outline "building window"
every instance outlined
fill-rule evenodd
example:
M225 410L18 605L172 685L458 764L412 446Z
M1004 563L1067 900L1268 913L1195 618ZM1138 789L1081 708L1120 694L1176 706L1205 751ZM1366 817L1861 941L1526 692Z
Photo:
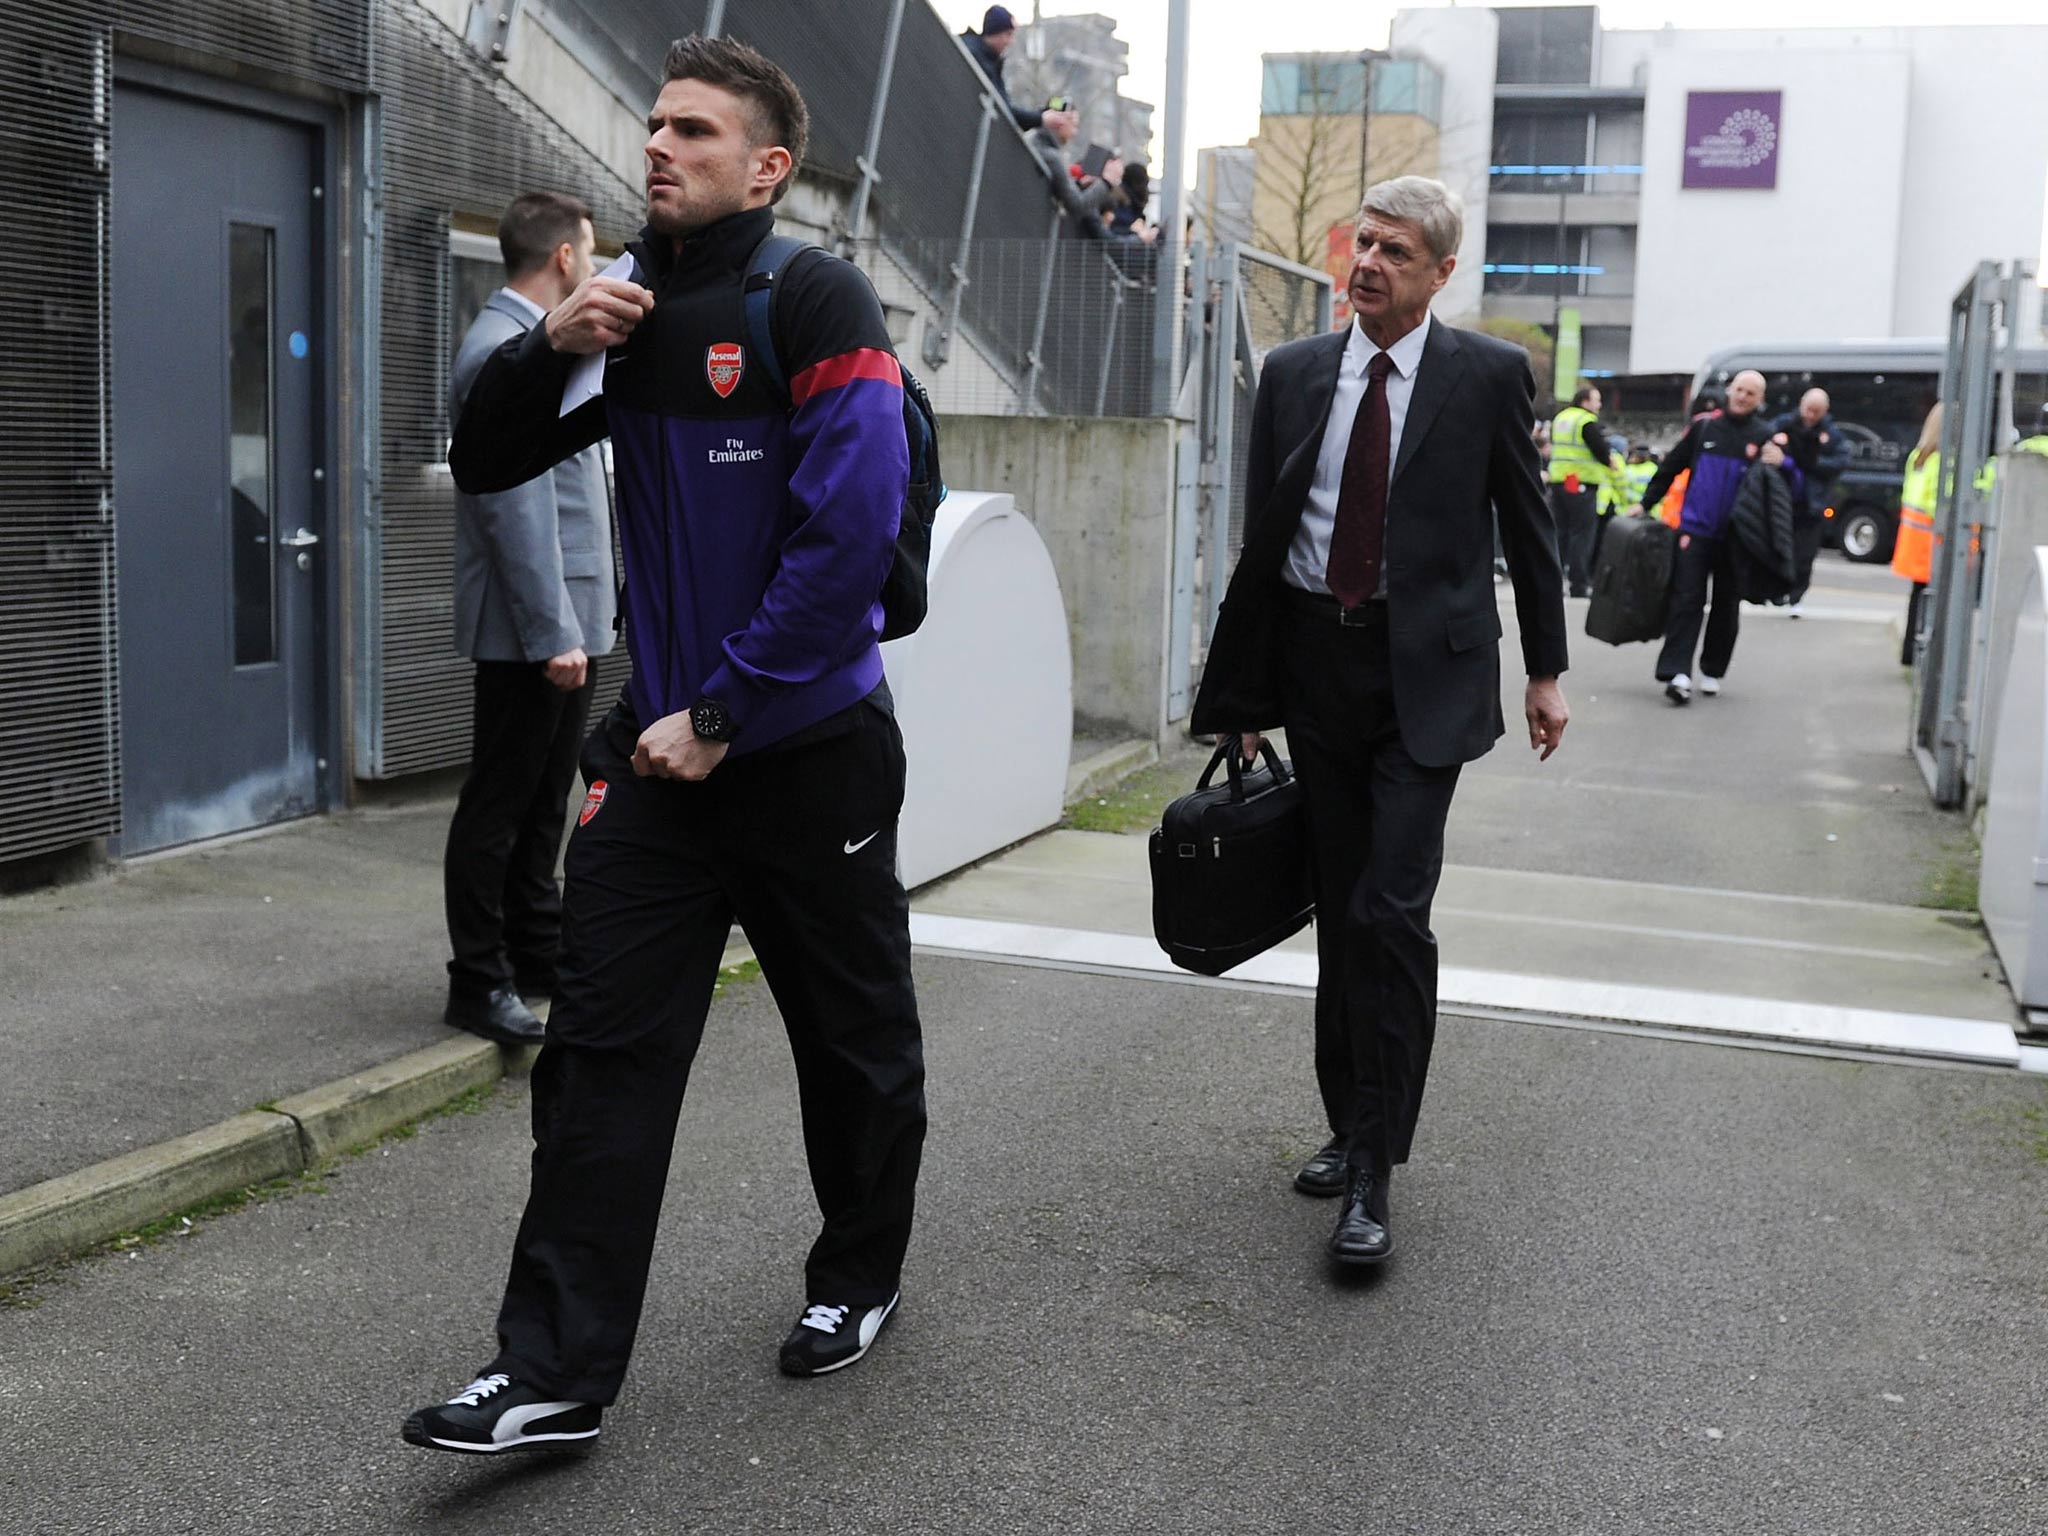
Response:
M1493 225L1488 227L1482 291L1489 294L1573 299L1581 297L1629 297L1633 292L1634 230L1612 226L1568 226L1562 230L1539 225Z
M1502 192L1550 192L1582 190L1587 136L1587 117L1575 114L1520 112L1499 112L1495 120L1490 188Z
M1263 61L1261 113L1268 116L1361 115L1364 98L1364 65L1361 56L1342 54L1267 55Z
M1372 68L1372 109L1375 114L1396 114L1417 116L1433 124L1441 122L1442 75L1432 64L1423 59L1389 58L1374 61Z
M1499 84L1589 84L1592 80L1593 45L1597 26L1596 7L1574 7L1497 8L1498 28L1496 79Z

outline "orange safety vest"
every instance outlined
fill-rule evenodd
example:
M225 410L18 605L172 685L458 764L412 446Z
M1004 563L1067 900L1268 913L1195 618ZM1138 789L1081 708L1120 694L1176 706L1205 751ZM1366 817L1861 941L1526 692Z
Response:
M1683 504L1689 481L1690 472L1689 468L1679 472L1674 478L1664 498L1655 510L1656 516L1668 526L1675 528L1680 526Z
M1923 585L1929 582L1935 545L1935 508L1938 492L1940 457L1936 450L1918 465L1908 462L1902 483L1899 524L1890 566L1894 573L1912 582Z

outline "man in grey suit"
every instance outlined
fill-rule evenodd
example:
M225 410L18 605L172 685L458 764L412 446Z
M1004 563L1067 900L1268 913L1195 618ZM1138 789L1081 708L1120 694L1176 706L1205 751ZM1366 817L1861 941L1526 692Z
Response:
M444 859L444 891L451 947L448 1023L509 1044L539 1040L543 1026L521 997L551 993L561 925L561 895L553 873L592 694L591 660L612 648L616 606L607 482L600 452L594 446L509 492L456 496L454 613L456 649L476 662L471 764L450 829ZM509 281L489 300L462 342L452 374L451 420L459 419L468 391L489 355L540 321L593 272L594 235L588 207L570 196L534 192L515 199L502 218L498 235Z

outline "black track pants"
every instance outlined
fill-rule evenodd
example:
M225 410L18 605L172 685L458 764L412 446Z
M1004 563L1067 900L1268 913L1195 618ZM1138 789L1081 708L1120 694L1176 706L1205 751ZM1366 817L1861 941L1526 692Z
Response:
M592 792L568 853L560 982L533 1078L533 1180L498 1324L501 1351L493 1367L566 1399L608 1404L617 1396L637 1329L680 1107L731 920L742 923L784 1020L797 1069L807 1154L823 1226L805 1265L808 1298L858 1306L883 1301L895 1290L910 1232L925 1118L922 1042L911 981L907 899L894 868L905 769L900 734L886 711L863 704L850 731L781 751L726 760L701 784L635 777L630 764L636 729L616 713L589 741L582 764Z

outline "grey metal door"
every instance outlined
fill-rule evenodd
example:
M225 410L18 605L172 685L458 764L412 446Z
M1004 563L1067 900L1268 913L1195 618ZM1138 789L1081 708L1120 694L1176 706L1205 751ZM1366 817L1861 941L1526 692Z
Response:
M329 545L315 475L316 368L322 352L315 278L316 135L307 127L124 85L115 96L112 237L112 327L124 854L141 852L304 815L317 808L319 691L323 672L317 596Z

